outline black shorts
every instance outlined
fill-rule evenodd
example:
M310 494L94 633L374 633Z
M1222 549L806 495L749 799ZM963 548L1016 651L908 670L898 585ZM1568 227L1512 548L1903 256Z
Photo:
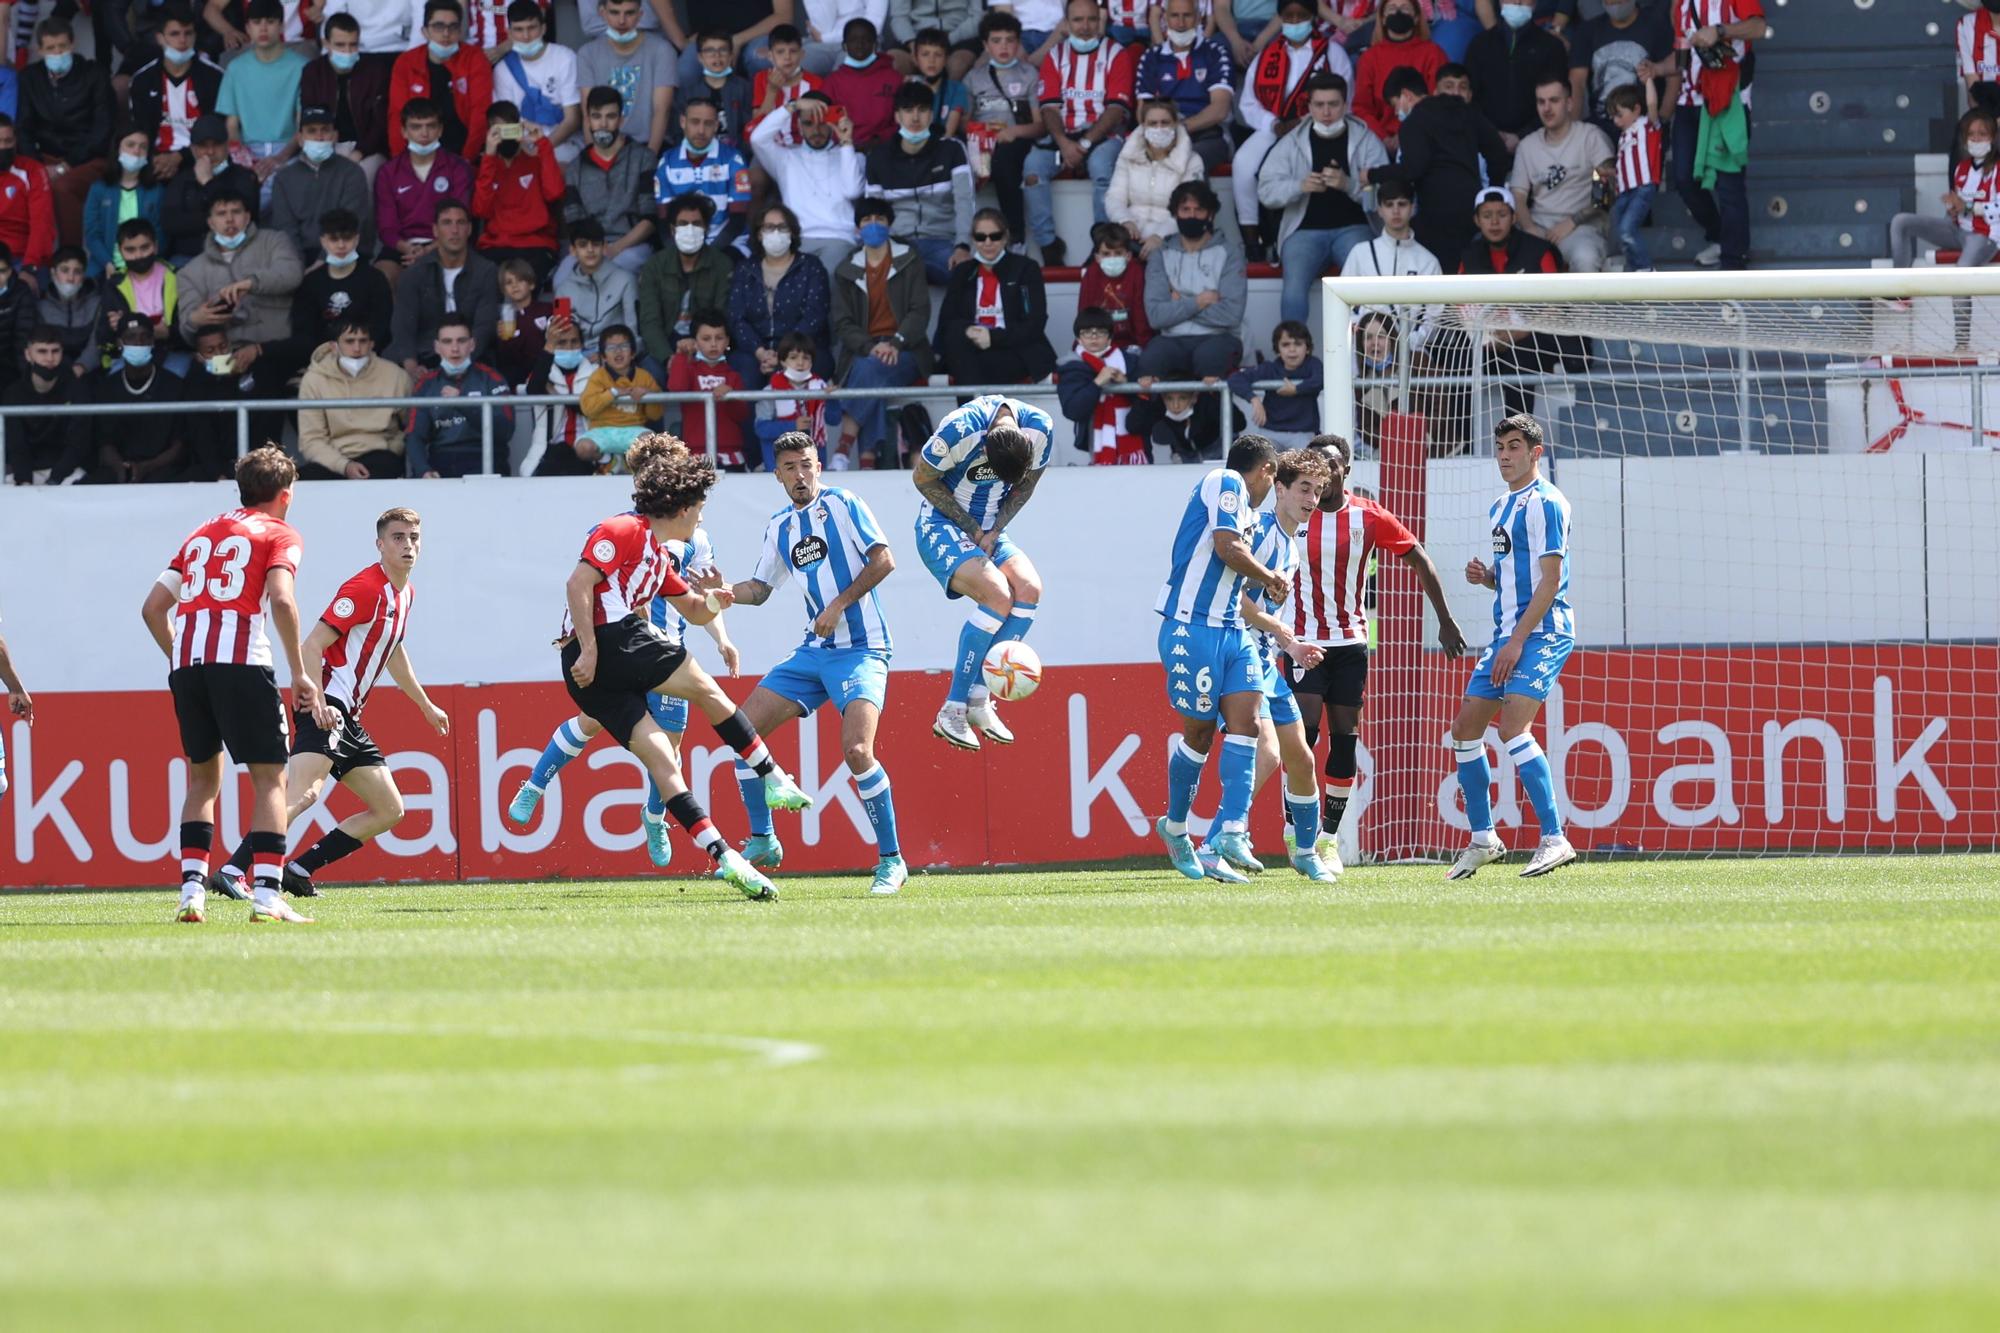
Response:
M562 680L581 712L599 722L622 745L628 746L633 732L649 714L647 695L670 678L688 657L684 646L670 641L661 630L636 616L596 628L597 666L591 686L578 687L570 670L580 654L580 646L574 638L564 643L561 650Z
M226 746L229 756L239 764L285 764L289 753L285 707L270 666L202 663L174 669L168 677L185 756L197 764L212 759Z
M330 776L336 783L355 770L384 765L386 761L370 735L340 701L329 699L328 703L340 717L332 729L321 728L308 711L297 713L296 732L292 750L293 756L308 754L324 756L331 762Z
M1359 708L1362 704L1368 665L1368 652L1365 646L1356 643L1328 647L1320 663L1309 669L1301 668L1289 658L1284 658L1287 677L1295 693L1316 695L1329 705Z

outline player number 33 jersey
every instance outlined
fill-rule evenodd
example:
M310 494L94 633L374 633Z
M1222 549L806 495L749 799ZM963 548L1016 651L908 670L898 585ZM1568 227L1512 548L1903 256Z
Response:
M185 540L158 581L179 597L173 624L172 663L175 668L203 664L273 665L266 627L269 615L266 581L272 568L296 574L302 551L301 536L285 521L254 510L233 509L207 522Z

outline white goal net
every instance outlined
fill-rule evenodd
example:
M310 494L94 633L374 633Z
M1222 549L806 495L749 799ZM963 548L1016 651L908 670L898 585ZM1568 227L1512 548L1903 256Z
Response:
M2000 272L1918 269L1829 272L1327 280L1327 425L1359 446L1356 478L1419 534L1442 575L1452 614L1476 650L1494 637L1493 594L1464 580L1468 559L1492 557L1488 507L1505 489L1491 457L1494 425L1512 411L1535 415L1549 439L1543 470L1573 505L1570 585L1578 645L1536 727L1559 781L1570 837L1580 850L1644 855L1939 849L2000 846L2000 647ZM1385 559L1377 575L1377 634L1362 731L1366 759L1357 833L1363 854L1381 860L1436 856L1463 843L1465 824L1446 738L1471 668L1439 652L1438 618L1401 560ZM1500 832L1519 846L1536 822L1493 732L1488 735Z

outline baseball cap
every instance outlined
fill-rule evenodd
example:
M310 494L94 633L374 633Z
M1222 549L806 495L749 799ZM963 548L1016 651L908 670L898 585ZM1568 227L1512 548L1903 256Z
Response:
M331 108L324 106L308 106L301 109L298 123L301 128L320 125L331 126L335 124L335 117Z
M1514 208L1514 202L1510 192L1503 188L1490 186L1480 190L1474 197L1474 213L1483 205L1490 202L1500 202L1507 205L1511 212Z
M227 143L229 136L226 118L218 114L208 113L197 117L190 129L190 144Z

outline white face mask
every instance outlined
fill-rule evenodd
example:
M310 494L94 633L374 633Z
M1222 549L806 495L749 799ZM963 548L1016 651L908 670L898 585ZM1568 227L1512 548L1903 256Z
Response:
M682 224L673 229L673 239L676 249L683 254L694 254L702 248L706 238L706 227L695 224Z
M1101 257L1098 262L1100 269L1107 278L1120 278L1125 272L1129 262L1129 257L1123 254L1117 254Z
M1344 131L1345 119L1341 118L1328 123L1324 123L1317 121L1312 121L1312 132L1316 135L1323 138L1330 138L1338 136Z
M768 257L782 257L789 253L791 246L791 237L788 230L765 230L760 233L764 254Z
M1175 47L1184 50L1194 45L1200 37L1199 28L1183 31L1172 29L1167 30L1167 39Z
M340 367L350 376L358 376L367 366L370 358L363 356L358 357L342 355L337 357Z
M1992 148L1992 140L1975 140L1967 138L1966 143L1966 151L1974 161L1985 161Z
M71 282L58 279L54 279L54 286L59 296L65 300L73 298L81 289L81 282Z
M1193 407L1180 410L1169 410L1164 413L1167 419L1178 423L1190 420L1193 414Z
M1177 137L1177 127L1147 126L1142 131L1146 144L1157 150L1166 150L1173 145Z
M812 369L798 369L785 367L783 373L788 380L795 384L803 384L812 378Z

